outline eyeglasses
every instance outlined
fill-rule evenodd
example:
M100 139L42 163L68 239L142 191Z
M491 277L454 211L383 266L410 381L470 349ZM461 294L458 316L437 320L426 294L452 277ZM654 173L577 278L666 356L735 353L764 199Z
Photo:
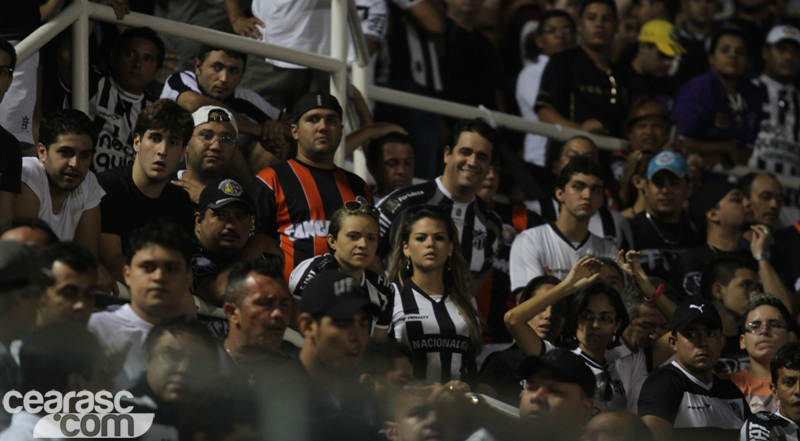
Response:
M235 138L230 135L215 135L209 132L202 132L194 136L202 141L206 144L212 144L216 140L222 145L229 146L235 144Z
M746 332L755 334L762 331L769 332L773 330L787 330L788 326L787 324L777 320L768 320L765 324L760 321L756 321L745 324L744 328Z
M610 103L612 104L616 104L617 100L617 92L618 94L617 83L615 77L609 72L611 71L607 72L608 77L611 84L611 94Z
M365 213L376 218L380 218L380 213L378 209L364 200L356 199L344 203L344 207L347 212L353 214Z
M600 324L605 325L609 325L617 322L615 316L609 313L602 313L598 316L590 312L583 312L578 315L578 321L584 323L589 324L593 324L597 320Z
M0 66L0 76L6 76L10 77L13 75L14 69L8 66Z

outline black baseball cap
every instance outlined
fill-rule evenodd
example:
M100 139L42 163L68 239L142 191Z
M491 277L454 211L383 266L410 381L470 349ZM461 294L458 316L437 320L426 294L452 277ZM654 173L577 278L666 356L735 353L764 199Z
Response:
M244 205L251 214L255 214L256 210L253 201L238 182L232 179L222 179L214 182L206 186L201 193L198 203L198 211L202 211L206 208L210 208L215 210L223 207L231 203L239 203Z
M304 287L301 305L301 312L312 314L321 313L338 320L352 319L355 313L361 310L366 310L369 314L376 315L380 312L380 308L369 299L369 295L356 280L337 270L327 270L319 273Z
M690 214L694 223L699 229L704 230L706 223L705 221L707 212L715 207L719 202L723 198L731 191L739 188L726 180L722 179L705 183L690 199Z
M327 92L320 91L308 93L300 97L295 104L292 111L293 123L296 124L303 115L309 111L320 108L325 108L333 110L342 118L343 113L342 108L339 102L334 96Z
M13 291L31 286L47 287L54 283L54 278L50 270L41 267L37 253L33 248L22 242L11 240L0 241L0 293Z
M518 369L521 376L526 378L542 369L547 369L553 377L562 382L576 384L580 386L586 396L590 398L594 397L597 386L596 380L591 370L579 356L566 349L556 348L541 356L531 356L523 360Z
M671 322L671 331L682 333L694 320L703 319L710 323L714 329L722 329L722 322L719 314L715 307L709 302L701 300L694 300L690 299L679 304L673 314Z

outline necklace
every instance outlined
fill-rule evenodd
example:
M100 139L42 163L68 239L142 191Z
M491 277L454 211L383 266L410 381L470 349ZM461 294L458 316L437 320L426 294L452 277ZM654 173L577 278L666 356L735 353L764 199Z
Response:
M669 240L660 230L651 216L649 210L645 210L645 215L647 219L653 227L656 232L661 239L668 245L676 245L680 243L682 239L683 233L683 229L682 224L678 238L674 240Z

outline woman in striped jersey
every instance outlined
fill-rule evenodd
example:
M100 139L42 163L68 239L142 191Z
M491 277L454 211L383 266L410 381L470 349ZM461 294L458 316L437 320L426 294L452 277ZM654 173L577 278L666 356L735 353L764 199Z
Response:
M394 282L395 293L392 326L395 338L410 348L415 355L414 366L415 377L434 382L446 383L453 380L466 381L465 376L476 374L475 357L481 344L481 329L474 297L475 287L467 264L461 254L457 229L451 218L435 207L429 206L413 207L399 230L390 268L390 280Z

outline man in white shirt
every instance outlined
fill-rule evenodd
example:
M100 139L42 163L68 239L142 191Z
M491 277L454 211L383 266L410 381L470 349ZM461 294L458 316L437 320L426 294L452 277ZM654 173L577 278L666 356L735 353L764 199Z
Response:
M545 265L558 279L563 279L580 258L587 255L612 257L618 250L614 243L593 234L589 230L589 221L597 212L604 200L603 171L601 165L590 158L579 156L572 159L560 172L555 195L560 204L560 216L554 223L542 225L524 231L517 236L512 244L510 258L510 272L512 292L522 289L533 278L545 274Z
M127 389L144 370L146 365L143 349L145 338L153 326L167 317L195 311L194 303L189 293L192 277L190 262L192 251L192 242L187 233L174 224L158 222L149 224L135 231L131 238L131 257L123 270L126 284L130 287L131 302L114 311L95 312L89 320L88 329L100 339L102 347L128 351L122 371L114 379L114 390Z
M560 10L552 10L545 13L540 21L539 27L535 31L535 45L539 52L534 61L526 60L527 64L518 75L516 89L516 97L522 117L532 121L540 121L533 109L539 90L542 75L551 55L575 46L575 22L569 14ZM524 154L525 161L541 166L545 166L545 150L548 139L543 136L529 133L525 135ZM533 53L528 56L533 58Z
M22 190L15 203L15 215L37 217L48 223L62 241L74 240L85 246L96 256L98 250L100 234L100 201L105 193L98 183L96 177L89 169L95 144L93 122L83 113L77 110L67 109L55 112L48 118L42 120L39 132L38 157L27 157L23 159Z

